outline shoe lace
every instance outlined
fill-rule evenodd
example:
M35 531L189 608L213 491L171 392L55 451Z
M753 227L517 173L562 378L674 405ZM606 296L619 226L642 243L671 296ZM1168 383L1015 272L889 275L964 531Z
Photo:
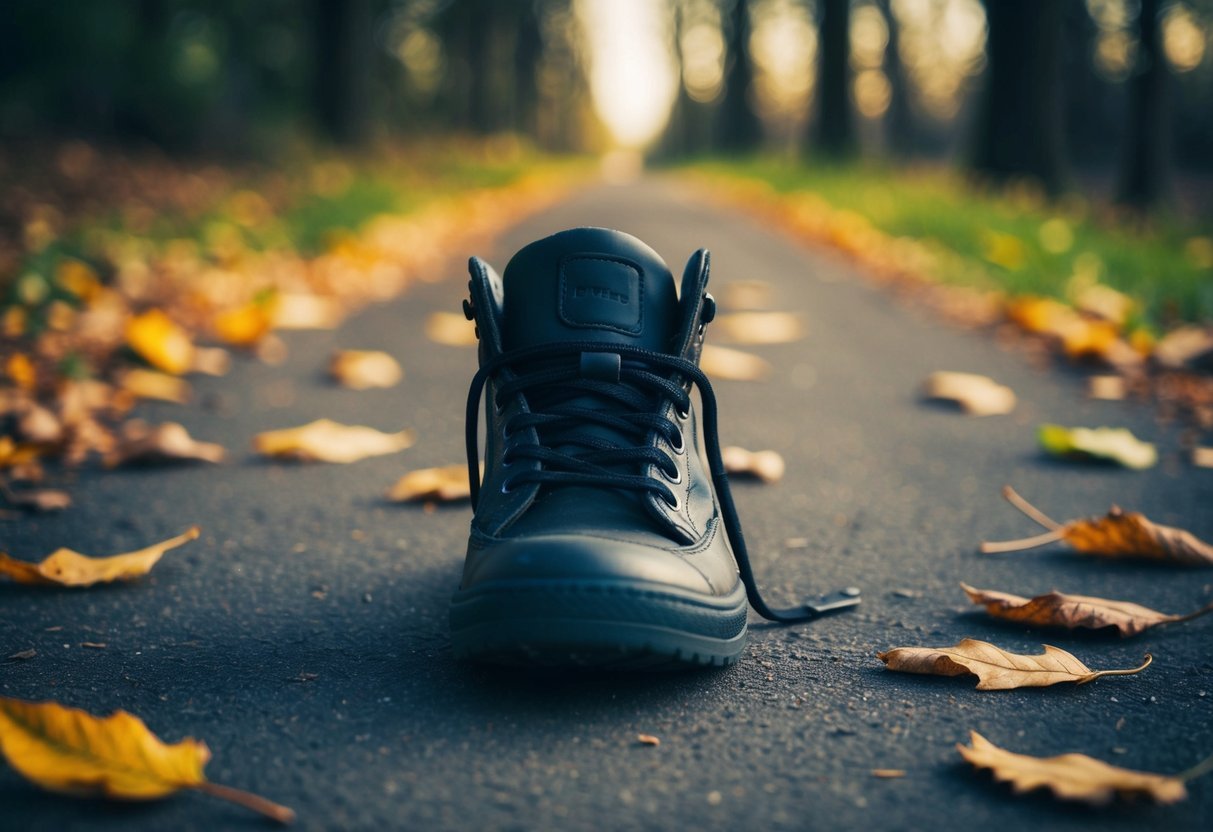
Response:
M678 498L664 481L638 472L650 463L674 479L679 472L675 461L648 439L651 432L659 435L677 451L683 447L682 427L662 414L668 401L681 413L690 412L690 385L698 388L703 406L703 431L711 479L719 503L722 520L751 606L765 619L781 622L801 622L858 605L859 590L847 589L794 608L775 609L768 605L759 592L729 485L719 444L717 403L708 377L692 361L631 345L577 342L542 345L505 352L486 360L472 380L467 403L465 438L473 509L478 505L480 488L478 421L481 401L488 378L501 373L493 406L500 411L512 397L525 394L529 411L512 415L502 428L507 436L534 427L539 443L514 443L506 452L509 460L532 459L540 466L519 472L504 480L503 490L533 483L550 486L582 485L653 493L675 507ZM604 437L613 433L635 443L623 446ZM588 423L608 429L592 433L583 430ZM586 407L587 400L604 403L606 407Z

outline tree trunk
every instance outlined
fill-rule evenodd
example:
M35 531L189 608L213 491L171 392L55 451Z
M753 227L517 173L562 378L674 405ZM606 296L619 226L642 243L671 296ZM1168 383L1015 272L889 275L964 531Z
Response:
M749 0L734 0L729 16L726 33L727 47L723 99L719 107L717 141L719 149L733 153L748 153L757 150L763 139L762 124L752 105L752 91L753 73L748 48L751 31L750 6Z
M333 141L347 145L357 144L367 139L370 84L371 57L373 49L373 15L370 0L316 0L315 15L315 55L314 105L318 121L325 134Z
M851 77L849 59L850 0L822 0L818 50L819 57L816 95L817 109L812 150L831 157L842 158L856 155L857 143L849 89Z
M1051 196L1062 191L1066 178L1061 63L1065 3L1060 0L985 0L988 28L986 85L977 127L977 141L973 161L974 171L997 181L1019 178L1036 179Z
M890 155L903 157L911 155L914 144L914 127L904 66L900 55L899 38L899 23L892 9L890 0L878 0L878 5L884 16L888 31L888 38L884 61L884 71L889 82L891 91L889 106L884 118L884 133L886 150Z
M1170 185L1169 123L1171 90L1170 75L1163 50L1160 20L1161 0L1141 0L1138 24L1139 40L1137 63L1130 85L1126 147L1118 197L1121 202L1143 211L1169 197Z

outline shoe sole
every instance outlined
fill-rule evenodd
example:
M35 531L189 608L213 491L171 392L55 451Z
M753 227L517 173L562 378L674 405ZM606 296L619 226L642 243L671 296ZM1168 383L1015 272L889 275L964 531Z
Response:
M450 606L452 641L456 658L516 666L638 670L665 670L731 665L738 659L746 644L748 603L742 586L726 597L706 596L638 582L570 580L521 580L495 582L456 592Z

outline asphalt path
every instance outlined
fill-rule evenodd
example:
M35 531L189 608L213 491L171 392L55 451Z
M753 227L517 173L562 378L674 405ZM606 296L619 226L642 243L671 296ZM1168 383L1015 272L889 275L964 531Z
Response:
M1167 612L1189 612L1213 598L1213 572L1098 562L1056 548L1017 555L979 556L978 541L1028 536L1034 527L998 496L1007 482L1058 519L1101 513L1116 502L1213 540L1213 471L1193 470L1179 460L1177 427L1158 424L1148 405L1085 400L1079 375L1037 367L987 334L951 328L864 282L848 265L659 181L591 188L509 230L487 252L452 251L449 267L395 302L368 309L334 332L291 334L283 366L241 361L227 378L198 381L200 405L146 405L144 418L180 420L197 437L226 444L233 458L223 466L80 472L69 511L3 523L3 550L34 560L63 545L98 556L139 548L199 524L201 539L171 553L140 583L81 591L45 591L0 584L0 694L36 700L51 699L99 713L129 709L167 741L197 736L212 748L211 780L264 794L295 809L303 829L928 829L1207 829L1213 814L1213 777L1191 783L1188 801L1164 808L1143 803L1099 811L1013 793L962 763L954 747L973 729L1011 750L1042 756L1077 750L1130 768L1174 774L1213 752L1213 618L1122 640L1001 626L972 611L957 583L1032 595L1053 589L1134 601ZM799 343L751 348L774 363L769 382L718 382L723 443L778 450L789 464L781 484L737 484L736 498L760 581L773 601L854 584L865 593L860 610L807 625L773 627L751 616L751 646L735 668L681 674L604 676L491 669L455 663L449 645L446 608L461 568L470 512L465 506L432 510L384 503L383 491L407 469L462 461L464 402L475 350L429 344L422 330L427 312L460 309L468 253L482 253L499 267L526 242L577 224L610 226L636 234L660 251L677 274L694 248L713 250L713 285L753 278L772 284L776 306L805 316L808 337ZM1042 642L1064 647L1095 668L1134 667L1151 651L1155 664L1139 676L1008 692L976 692L973 679L912 676L885 671L874 654L895 646L947 646L966 636L1017 652L1039 652ZM40 792L0 764L0 829L261 829L267 821L203 795L187 794L147 805L84 801ZM419 432L418 445L403 453L345 466L259 462L249 451L252 434L323 418ZM1123 425L1160 444L1162 462L1144 473L1047 461L1034 448L1036 424ZM938 368L980 372L1014 388L1021 403L1009 417L969 418L917 400L921 379ZM387 350L400 358L407 378L395 389L355 393L329 384L323 370L336 347ZM874 778L872 769L903 769L904 778ZM32 648L34 659L3 661L4 656ZM641 732L661 739L656 747L637 742Z

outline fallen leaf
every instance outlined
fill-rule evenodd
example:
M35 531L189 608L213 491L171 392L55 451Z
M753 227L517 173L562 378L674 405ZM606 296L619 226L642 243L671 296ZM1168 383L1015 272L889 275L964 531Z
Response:
M163 743L136 717L120 709L104 719L54 702L27 702L0 696L0 750L17 772L44 789L78 795L141 801L166 797L183 789L195 789L256 811L284 824L293 821L295 812L258 796L207 782L203 771L211 755L206 745L189 737L173 745Z
M24 661L32 659L37 655L37 651L31 647L30 649L22 650L7 656L6 660L11 661Z
M720 451L726 472L733 476L752 477L760 480L765 483L775 483L782 479L786 467L782 456L774 450L752 451L736 446L727 446Z
M899 769L872 769L870 773L874 777L881 779L892 779L903 778L906 774L905 770Z
M433 312L427 318L425 324L425 334L433 342L449 346L474 346L478 344L478 340L475 330L475 325L462 314L446 312Z
M661 742L659 738L653 735L641 733L637 735L637 742L643 745L651 746L655 747L660 745Z
M48 445L57 443L64 437L64 428L60 420L49 409L30 402L23 410L17 421L17 431L21 438L31 443Z
M0 483L0 491L6 501L13 507L45 512L64 510L71 506L71 497L68 492L56 489L40 488L13 490L7 484Z
M1062 627L1068 629L1100 629L1113 627L1124 637L1133 636L1158 625L1189 620L1213 612L1213 603L1189 615L1165 614L1137 604L1088 596L1070 595L1055 591L1029 599L1009 593L979 589L960 583L963 589L973 603L984 606L988 614L996 618L1039 627Z
M988 377L976 374L944 371L930 373L924 385L924 396L928 399L954 402L968 414L979 416L1009 414L1016 406L1016 396L1010 388L996 383Z
M1052 424L1043 424L1038 430L1038 439L1042 449L1051 455L1066 458L1094 461L1111 462L1136 470L1146 469L1156 464L1158 459L1157 451L1154 445L1137 439L1128 429L1102 427L1093 429L1082 427L1068 428Z
M1117 327L1122 327L1136 308L1136 302L1125 294L1102 284L1093 284L1084 287L1076 293L1073 299L1076 307L1080 310L1109 322Z
M1126 383L1124 377L1119 375L1096 375L1088 378L1088 396L1093 399L1114 401L1123 400L1126 394Z
M773 372L770 363L758 356L738 350L712 345L705 345L702 349L700 360L700 367L705 374L714 379L741 381L753 381L766 379Z
M118 384L121 389L139 398L159 400L182 404L188 403L192 390L187 382L175 376L160 372L139 368L131 368L122 373L118 380Z
M414 470L401 477L388 491L387 499L394 502L425 502L429 501L448 502L470 499L470 485L468 479L468 469L466 465L457 464L439 467Z
M183 374L194 367L194 346L188 334L161 310L152 309L129 320L126 326L126 342L135 352L156 368L175 375Z
M329 371L333 378L344 386L357 390L381 387L385 388L392 387L400 381L403 375L401 367L391 355L381 351L339 350L333 356L330 362Z
M340 323L342 318L340 306L332 299L312 294L293 292L282 292L277 295L273 313L273 327L277 329L335 329Z
M1192 464L1197 467L1208 468L1213 468L1213 447L1203 447L1197 446L1192 449L1191 456Z
M223 376L229 371L231 364L231 357L227 350L217 347L212 348L195 348L189 368L192 371L214 376Z
M716 315L713 324L713 331L730 343L755 345L788 343L805 338L805 329L800 317L792 313L774 311L768 312L748 311Z
M1097 806L1107 805L1115 798L1148 797L1159 803L1174 803L1185 799L1187 795L1183 780L1177 777L1140 772L1112 766L1085 755L1073 753L1049 758L1041 758L1009 752L991 743L975 731L970 731L970 746L958 744L957 749L967 762L980 769L990 769L997 781L1010 783L1017 794L1027 793L1039 788L1047 788L1057 797Z
M135 552L100 558L90 557L62 547L37 564L18 560L0 551L0 573L21 584L83 587L116 581L128 581L147 574L165 552L197 538L201 531L195 526L180 535Z
M1213 357L1213 329L1190 325L1175 329L1167 334L1156 344L1152 354L1155 361L1163 367L1171 369L1180 369L1190 364L1201 363Z
M256 452L269 457L337 463L350 463L369 457L399 452L411 446L415 440L415 433L409 429L389 434L364 426L348 426L326 419L321 419L300 427L264 432L254 437L253 445Z
M1079 552L1112 558L1131 557L1189 566L1213 566L1213 547L1184 530L1155 523L1139 512L1126 512L1114 505L1105 516L1072 520L1064 524L1057 523L1030 504L1009 486L1004 486L1002 495L1024 514L1046 528L1047 532L1033 537L1010 541L984 542L980 546L982 553L1000 553L1024 550L1063 540Z
M273 302L256 300L242 306L220 312L213 320L212 327L216 336L221 340L231 345L246 348L254 346L270 333L274 321Z
M921 647L900 647L876 655L891 670L911 673L944 676L976 675L979 681L976 690L1007 690L1028 687L1043 687L1065 682L1072 682L1081 685L1103 676L1131 675L1141 672L1153 661L1149 653L1140 667L1124 670L1092 671L1069 652L1044 644L1044 653L1037 655L1012 654L987 642L966 638L953 647L943 648Z
M721 289L720 303L723 308L733 310L758 310L770 307L772 298L772 288L769 282L761 280L736 280L724 284Z
M166 422L154 427L148 425L141 420L133 420L124 425L122 434L113 448L105 457L106 467L116 467L121 465L184 462L198 462L218 463L225 458L226 450L219 444L197 441L191 437L183 425L173 422Z
M78 645L82 648L91 649L106 649L108 645L106 643L92 642L83 642Z

